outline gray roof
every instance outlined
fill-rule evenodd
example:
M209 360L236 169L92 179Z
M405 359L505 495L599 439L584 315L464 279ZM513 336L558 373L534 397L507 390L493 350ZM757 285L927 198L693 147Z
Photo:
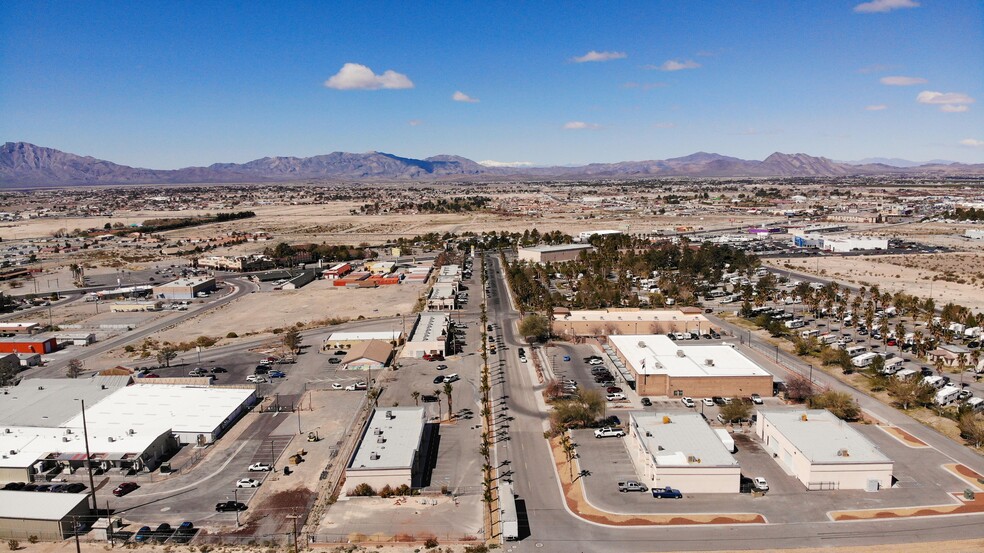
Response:
M738 462L725 447L720 439L699 414L675 412L669 413L632 412L629 417L632 423L638 425L638 430L641 440L658 466L703 466L707 467L738 466Z
M130 381L130 376L96 376L91 378L73 379L25 379L18 386L6 388L0 394L0 426L24 426L53 427L61 425L81 413L81 403L75 399L83 399L90 408L117 390L126 386Z
M348 466L348 470L371 469L404 469L412 467L414 459L422 437L425 422L423 407L392 407L375 410L359 445Z
M89 493L40 493L17 491L6 491L0 490L0 518L6 518L55 521L61 520L80 504L88 501Z
M843 420L839 419L827 410L810 410L799 409L786 411L759 411L759 418L764 417L766 423L774 427L812 463L819 464L892 463L891 459L884 454L869 440Z

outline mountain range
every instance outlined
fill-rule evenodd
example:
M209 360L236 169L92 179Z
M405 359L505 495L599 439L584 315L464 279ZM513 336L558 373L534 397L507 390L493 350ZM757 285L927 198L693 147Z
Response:
M554 178L577 179L688 177L831 177L861 175L901 175L956 176L984 175L984 164L936 163L902 167L881 163L850 164L800 153L794 154L774 153L761 162L703 152L672 159L550 167L489 167L459 156L440 155L422 159L405 158L381 152L357 153L337 152L309 157L266 157L243 163L218 163L207 166L167 170L136 168L90 157L85 157L23 142L7 142L0 149L0 187L19 187L110 184L160 184L282 182L306 180L357 181L461 180L486 180L506 178Z

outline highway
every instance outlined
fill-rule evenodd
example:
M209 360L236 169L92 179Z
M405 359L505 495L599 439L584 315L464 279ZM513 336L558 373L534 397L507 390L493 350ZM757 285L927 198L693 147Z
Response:
M962 515L938 518L917 518L871 522L807 523L678 527L613 527L587 522L571 514L566 508L547 444L543 437L543 422L547 416L538 408L535 395L541 387L534 384L532 372L519 362L514 350L524 344L517 335L514 325L520 316L509 304L504 278L497 258L488 257L488 264L491 269L490 283L494 290L489 299L489 319L500 325L507 348L504 357L505 382L494 389L494 398L504 398L510 417L509 441L497 443L498 459L509 460L518 505L524 508L529 520L529 534L517 543L508 545L511 551L602 552L641 551L690 551L732 549L757 550L780 548L824 547L923 542L984 537L984 515ZM949 445L927 436L931 444L976 467L980 467L980 458L974 459L968 450L948 441ZM864 401L861 406L880 416L879 408ZM912 423L904 425L908 431Z

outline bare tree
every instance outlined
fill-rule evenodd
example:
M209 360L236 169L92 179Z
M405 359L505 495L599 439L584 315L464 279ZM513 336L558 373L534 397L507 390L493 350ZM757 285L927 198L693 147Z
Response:
M808 377L796 374L789 378L786 383L786 394L788 399L800 402L806 401L817 393L815 387Z
M78 378L82 374L83 370L83 363L79 358L74 358L69 361L66 373L68 378Z

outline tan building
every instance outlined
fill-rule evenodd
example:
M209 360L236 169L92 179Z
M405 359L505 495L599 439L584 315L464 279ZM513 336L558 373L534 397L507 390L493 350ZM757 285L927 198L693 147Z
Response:
M594 246L583 244L562 244L558 245L549 245L530 247L519 247L517 260L538 263L554 263L572 261L578 259L581 253L589 250L594 252Z
M31 536L47 541L60 541L73 534L74 518L85 520L90 515L89 502L89 493L37 493L18 491L0 491L0 538L28 541Z
M116 302L111 307L111 312L144 312L157 311L161 309L161 302L157 301L129 301L127 302Z
M386 367L393 353L393 346L388 342L380 340L367 340L359 343L353 346L342 360L342 365L345 370L380 370Z
M584 336L604 336L624 334L664 334L668 332L691 332L704 333L715 327L702 315L700 309L693 308L644 310L636 308L608 308L610 309L573 311L558 308L553 317L553 332L558 335L567 337Z
M773 389L773 376L736 349L730 345L683 345L662 335L616 335L608 337L608 341L616 357L623 365L629 378L634 379L635 390L642 396L694 397L698 398L718 396L725 397L747 397L754 394L771 398Z
M664 413L630 412L628 430L625 443L640 481L651 488L673 487L685 494L698 493L738 493L740 489L740 466L721 440L702 418L700 414L683 412Z
M434 354L445 354L448 349L448 342L450 319L447 313L439 312L425 312L419 314L417 320L401 353L402 357L421 358L425 355Z
M758 411L755 430L765 449L785 471L793 475L811 490L848 489L875 491L882 488L891 488L892 481L893 462L862 434L826 410L811 410L800 409L785 411Z
M426 457L421 451L431 440L425 440L425 411L423 407L392 407L375 410L345 471L345 494L351 493L360 484L368 484L377 492L385 486L396 488L400 486L419 487Z

